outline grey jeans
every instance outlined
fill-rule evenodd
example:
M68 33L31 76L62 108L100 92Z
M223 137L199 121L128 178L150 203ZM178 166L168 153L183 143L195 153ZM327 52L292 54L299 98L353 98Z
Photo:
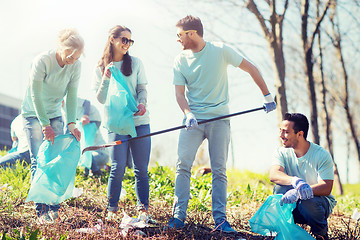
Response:
M220 120L213 122L207 123L200 125L195 129L189 130L182 129L180 132L178 147L178 159L176 167L175 184L174 216L180 220L185 221L187 208L190 194L190 185L191 169L198 149L201 143L206 139L208 139L210 161L212 173L212 207L215 224L219 224L226 219L227 189L226 165L228 154L228 148L230 140L230 124L229 120Z

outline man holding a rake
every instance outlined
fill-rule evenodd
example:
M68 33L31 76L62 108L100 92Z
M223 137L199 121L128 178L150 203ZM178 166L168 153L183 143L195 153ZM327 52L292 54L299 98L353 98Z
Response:
M175 197L173 217L169 221L167 229L172 228L179 229L185 226L186 213L190 192L190 183L191 169L198 148L206 137L209 143L209 151L212 174L212 202L213 216L215 223L215 230L231 233L237 232L231 227L226 218L227 186L226 166L230 136L230 121L226 119L210 122L198 125L198 120L206 120L229 114L228 101L229 103L228 89L227 66L232 65L241 69L249 74L260 89L265 98L265 104L263 108L268 113L277 107L268 89L266 84L257 68L231 48L222 43L211 43L203 40L203 27L200 19L192 16L187 16L176 23L178 42L182 44L183 51L176 57L174 65L174 81L177 103L185 115L184 122L186 129L181 129L178 146L178 157L175 180Z

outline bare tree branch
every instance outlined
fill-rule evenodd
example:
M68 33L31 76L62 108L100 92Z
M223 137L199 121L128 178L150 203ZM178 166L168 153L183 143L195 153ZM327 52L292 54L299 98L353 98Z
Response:
M331 5L333 0L329 0L326 5L324 10L320 17L319 17L314 30L312 36L310 46L313 46L315 37L316 37L316 35L319 31L319 30L321 23L323 20L328 10Z

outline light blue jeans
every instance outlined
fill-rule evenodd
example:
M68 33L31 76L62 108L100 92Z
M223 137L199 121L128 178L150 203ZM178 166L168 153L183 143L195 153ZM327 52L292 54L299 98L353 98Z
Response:
M127 162L129 152L128 149L130 148L133 159L135 179L135 190L137 198L137 203L138 209L148 209L149 205L149 189L148 166L150 157L151 143L151 137L146 137L135 141L125 142L110 149L111 160L112 160L110 173L108 181L108 210L114 212L119 210L118 204L122 186L122 182ZM150 133L150 128L149 123L145 125L141 125L136 127L137 136L142 136ZM120 135L112 133L107 136L109 136L109 142L131 138L129 135Z
M297 200L296 207L293 211L293 215L295 223L304 224L308 224L311 228L311 232L317 235L323 236L327 233L328 229L327 219L330 214L330 205L328 200L323 196L313 196L315 197L307 200ZM294 188L291 186L275 185L274 190L274 194L284 194L289 190Z
M29 117L24 119L24 129L26 136L29 148L31 163L31 181L35 174L37 167L37 159L36 159L40 146L43 142L44 134L43 136L42 127L37 117ZM61 116L54 118L50 119L50 124L54 131L56 136L63 134L63 128L64 124ZM50 210L56 211L61 207L58 205L49 205L42 203L36 203L36 215L40 216L46 213Z
M8 153L8 154L2 157L0 157L0 167L5 168L10 167L16 164L17 161L23 161L27 164L30 164L31 160L30 161L30 156L29 151L26 151L21 153L17 152Z
M230 124L229 120L218 120L218 121L207 123L200 125L195 129L189 130L182 129L180 132L178 147L178 159L176 167L175 182L175 189L174 216L180 220L185 221L187 213L186 214L190 193L190 184L191 170L198 148L205 138L208 139L209 152L212 175L212 205L213 217L216 225L221 223L226 217L227 191L227 186L226 165L228 154L228 148L230 140Z

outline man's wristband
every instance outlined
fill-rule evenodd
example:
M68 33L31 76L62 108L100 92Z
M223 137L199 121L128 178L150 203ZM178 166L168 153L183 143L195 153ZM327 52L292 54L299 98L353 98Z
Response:
M269 94L265 95L264 98L266 103L270 103L275 101L274 100L270 92Z

